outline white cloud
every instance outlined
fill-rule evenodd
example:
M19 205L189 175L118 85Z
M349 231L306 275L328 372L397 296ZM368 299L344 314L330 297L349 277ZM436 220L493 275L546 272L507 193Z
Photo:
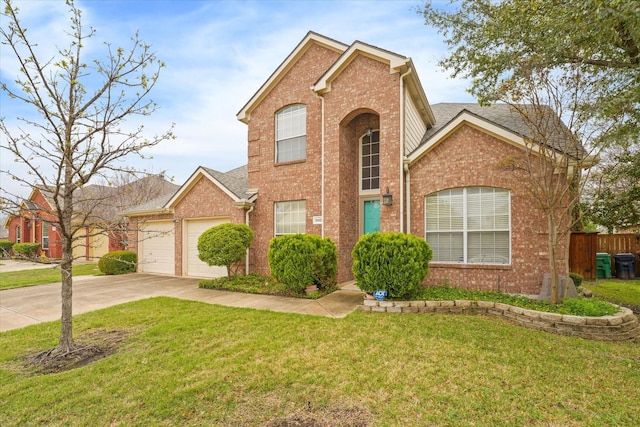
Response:
M131 36L139 29L141 39L150 44L160 60L166 63L151 97L161 107L152 117L144 121L148 134L165 131L175 122L177 140L160 144L144 153L154 156L154 160L140 163L140 167L155 171L166 170L181 184L199 164L224 171L246 163L246 126L236 120L236 114L309 30L315 31L347 44L357 40L412 57L430 102L467 102L473 99L465 92L466 82L450 80L446 73L439 69L436 62L446 51L439 36L425 26L422 17L415 12L421 1L381 1L247 2L171 1L153 2L149 0L97 2L85 0L77 3L83 10L83 21L97 30L95 42L90 45L91 54L97 54L103 46L100 42L107 40L114 46L129 46ZM68 28L67 7L60 1L35 2L18 1L19 6L32 38L38 41L44 53L65 45L65 32ZM3 81L14 78L17 72L16 64L4 48L0 54L0 75ZM1 98L0 115L10 117L23 108L19 105L6 109L6 98ZM0 159L1 170L8 168L4 153ZM133 129L139 122L132 119L127 125Z

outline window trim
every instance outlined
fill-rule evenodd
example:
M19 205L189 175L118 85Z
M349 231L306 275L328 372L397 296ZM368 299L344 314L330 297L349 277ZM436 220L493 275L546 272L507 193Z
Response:
M512 224L511 201L511 190L497 187L483 186L469 186L467 187L461 187L445 189L425 195L424 200L424 239L428 242L427 235L430 233L444 233L448 232L455 233L462 233L463 239L463 261L432 261L435 263L439 263L451 265L482 266L511 266L512 262ZM469 215L468 214L468 189L492 189L490 190L505 192L507 196L507 203L508 225L507 229L494 228L492 229L469 229L468 224ZM462 196L463 200L462 207L463 211L462 216L463 225L461 230L435 230L429 231L427 227L427 201L428 197L451 190L462 190ZM469 262L469 245L468 238L470 233L480 233L483 232L508 232L508 260L506 263L491 262Z
M42 222L41 235L42 248L43 250L47 250L49 249L50 229L50 223L44 221ZM45 236L46 238L46 245L45 242ZM46 236L45 233L45 228L46 230Z
M273 231L274 236L278 236L292 234L306 234L307 224L307 218L306 199L298 199L296 200L287 200L275 201L273 207L273 222L274 226ZM291 223L288 225L295 224L298 226L302 225L305 230L301 232L299 231L287 233L278 233L278 217L277 206L278 204L295 203L299 203L301 202L304 206L304 219L302 223Z
M274 138L275 142L274 151L274 164L282 164L305 161L307 157L307 108L306 104L298 103L294 103L286 106L277 111L274 116ZM295 107L304 107L298 110L304 110L304 133L288 135L278 140L278 128L279 116ZM282 160L279 160L279 143L300 138L304 137L304 156L299 158Z
M378 187L373 189L363 189L363 140L367 137L366 133L362 135L359 139L358 156L358 190L360 195L369 195L380 194L380 187L381 189L380 181L381 173L380 150L381 141L380 138L380 129L372 129L371 132L372 137L374 133L378 133L378 176Z

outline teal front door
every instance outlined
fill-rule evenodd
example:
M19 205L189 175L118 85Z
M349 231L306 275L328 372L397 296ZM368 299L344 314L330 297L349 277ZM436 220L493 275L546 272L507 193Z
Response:
M364 201L363 218L364 222L363 227L363 233L365 234L380 231L380 200L370 200Z

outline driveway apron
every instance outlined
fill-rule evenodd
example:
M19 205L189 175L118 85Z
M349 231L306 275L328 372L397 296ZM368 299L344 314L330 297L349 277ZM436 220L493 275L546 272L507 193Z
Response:
M202 289L198 288L198 279L135 273L115 276L81 276L73 278L73 311L74 315L151 297L164 296L235 307L248 308L339 318L344 317L356 309L362 301L362 293L352 287L341 289L320 299L313 300ZM60 283L55 283L0 291L0 332L24 327L30 325L59 319L61 306Z

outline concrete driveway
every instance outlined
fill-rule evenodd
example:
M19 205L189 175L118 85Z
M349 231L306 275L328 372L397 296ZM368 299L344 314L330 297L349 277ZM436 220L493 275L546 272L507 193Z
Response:
M198 279L136 273L113 276L80 276L74 278L73 291L73 311L74 315L104 308L127 302L158 296L165 296L222 305L339 318L343 317L355 310L362 301L363 294L352 285L317 300L313 300L249 294L203 289L198 288ZM55 283L0 291L0 332L24 327L30 325L59 319L61 307L60 283Z

